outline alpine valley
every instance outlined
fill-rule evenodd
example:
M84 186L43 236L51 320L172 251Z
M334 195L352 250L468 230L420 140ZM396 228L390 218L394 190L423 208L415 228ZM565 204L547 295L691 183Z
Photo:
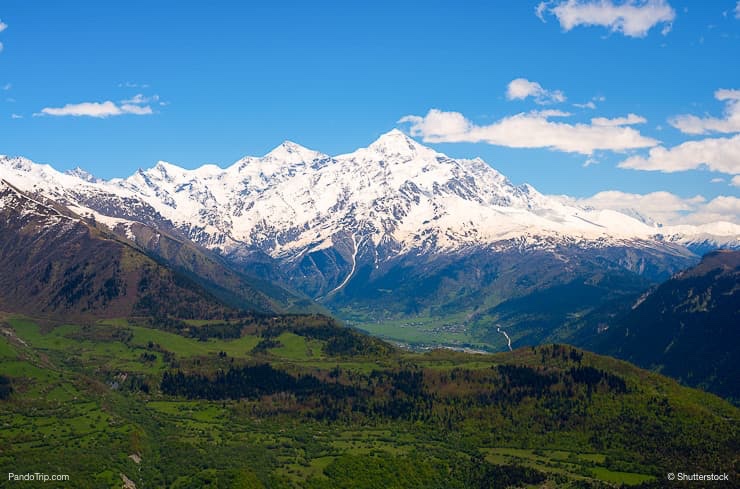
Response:
M64 173L19 157L0 157L0 177L31 196L66 207L93 225L103 224L120 238L194 276L206 274L212 290L232 290L235 278L247 276L279 296L280 310L306 310L323 305L349 324L385 338L417 347L441 345L498 351L555 337L562 326L620 298L635 298L647 288L698 262L701 253L714 248L740 248L740 225L724 222L695 226L662 226L645 218L635 210L597 210L566 204L564 199L543 195L529 185L516 186L482 160L455 160L422 145L394 129L363 149L332 157L286 141L263 157L246 157L224 169L210 164L191 171L163 162L124 179L100 180L80 169ZM227 268L231 283L218 279Z
M728 223L672 228L651 224L637 213L584 209L511 183L481 160L451 160L394 130L352 154L330 157L286 142L262 158L244 158L225 170L211 165L189 171L164 163L125 179L102 181L80 170L64 173L22 158L0 157L0 472L13 485L35 474L68 476L68 480L44 482L43 487L316 489L393 487L401 489L664 488L669 473L718 473L734 482L740 473L737 392L738 251L729 249L698 256L706 248L738 248L738 226ZM728 398L701 391L624 361L631 361ZM417 347L399 348L347 324ZM495 353L451 351L433 345L503 350ZM590 353L565 342L624 359ZM704 487L728 487L722 479Z

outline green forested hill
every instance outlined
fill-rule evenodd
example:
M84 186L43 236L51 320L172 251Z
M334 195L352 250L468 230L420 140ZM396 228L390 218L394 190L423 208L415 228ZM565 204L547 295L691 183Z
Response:
M449 351L415 354L403 352L319 316L249 316L230 321L114 320L83 324L43 324L25 317L5 315L0 322L0 370L6 398L0 401L0 470L70 474L74 487L121 487L123 474L139 487L299 487L318 488L617 487L623 484L664 487L667 472L728 472L736 481L740 448L738 429L739 410L723 400L622 362L564 346L550 345L493 355L473 355Z

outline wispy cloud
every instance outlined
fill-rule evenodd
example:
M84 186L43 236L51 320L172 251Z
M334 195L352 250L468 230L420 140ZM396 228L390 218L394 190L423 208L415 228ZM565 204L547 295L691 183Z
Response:
M119 83L118 86L120 88L145 88L143 89L149 88L149 84L141 84L128 81L127 82Z
M160 100L159 95L146 96L140 93L130 99L122 100L121 103L126 104L138 104L136 105L147 104L157 102Z
M506 95L509 100L524 99L529 97L533 97L536 103L540 104L559 103L564 102L566 98L563 92L559 90L548 90L543 88L539 83L528 80L524 78L518 78L511 81L508 85Z
M607 99L603 96L594 96L588 102L584 103L575 103L572 105L579 108L596 109L596 102L603 102Z
M75 104L67 104L63 107L55 108L51 107L43 108L40 113L33 114L36 116L42 115L53 116L69 116L84 117L105 118L127 114L138 115L149 115L153 113L151 107L128 104L121 104L120 106L111 101L103 102L86 102Z
M3 85L0 88L4 91L8 91L12 88L12 84L11 83L7 83Z
M144 115L150 115L154 113L150 106L144 106L129 104L123 104L119 107L123 114Z
M545 14L555 15L561 26L566 32L578 26L601 26L607 28L612 32L618 32L630 37L645 37L651 28L659 24L663 24L662 34L666 34L670 31L676 13L666 0L629 0L619 3L615 3L611 0L553 0L540 2L535 9L535 13L541 20L545 21Z
M648 157L638 156L633 156L619 163L618 167L639 170L658 171L669 173L692 170L706 167L710 170L733 175L740 174L740 134L730 138L708 138L701 140L685 142L671 148L655 147L650 150Z
M630 149L652 147L660 143L656 140L643 136L634 128L611 125L575 124L550 121L551 117L566 117L571 114L559 111L544 111L521 113L503 118L489 125L481 126L474 124L458 112L448 112L432 109L424 116L408 115L400 119L399 123L411 123L410 131L413 136L421 136L425 142L435 143L444 142L483 142L494 145L518 148L545 148L566 152L590 155L597 150L622 151Z
M591 119L592 125L597 126L619 126L641 124L648 122L645 118L632 113L631 113L624 117L619 117L610 119L601 117Z
M11 119L22 119L23 117L24 116L14 113L11 114Z
M730 184L736 187L740 187L740 175L737 175L733 177Z
M0 19L0 32L3 32L9 26ZM0 42L0 52L2 52L4 48L4 46L2 42Z
M714 95L717 100L725 101L726 105L723 118L709 117L699 117L688 114L676 116L668 120L670 124L684 133L689 134L706 134L714 132L719 133L733 133L740 132L740 90L732 89L718 89Z
M645 194L628 193L614 190L600 192L588 198L579 198L561 197L564 201L596 209L609 209L621 211L633 211L657 223L667 225L690 224L705 224L722 221L740 224L740 199L732 196L718 196L708 201L705 197L700 195L684 198L669 192L662 191Z

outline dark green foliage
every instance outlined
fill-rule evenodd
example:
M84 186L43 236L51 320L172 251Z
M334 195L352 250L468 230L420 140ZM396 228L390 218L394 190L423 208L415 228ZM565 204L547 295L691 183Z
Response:
M502 465L496 466L487 462L481 457L475 457L467 463L459 462L457 467L453 467L453 473L460 471L464 474L461 478L464 482L464 487L477 488L505 489L511 487L520 487L525 484L539 484L545 481L546 478L544 474L534 469L517 465Z
M574 382L579 383L586 384L590 391L594 390L599 384L603 384L608 387L609 391L614 392L619 394L623 394L627 392L627 387L625 381L621 378L617 376L594 368L589 366L583 367L572 368L568 371Z
M264 487L254 473L245 469L237 469L225 470L208 469L200 471L196 475L180 477L170 486L170 489L260 489Z
M140 355L139 360L143 362L152 362L156 361L157 357L157 355L150 353L145 352Z
M150 386L147 380L144 376L138 375L128 375L127 378L122 387L132 392L141 392L145 394L150 394Z
M227 339L235 339L241 337L241 333L244 326L244 321L239 321L241 322L227 323L207 324L196 328L191 328L189 332L189 337L196 337L202 341L204 341L210 338Z
M283 346L281 342L272 338L266 338L261 340L253 349L252 352L257 353L265 352L270 349L279 347Z
M4 400L9 398L13 391L11 383L10 378L6 377L7 376L0 375L0 400Z
M336 384L325 384L314 376L306 375L295 377L285 372L275 369L267 363L259 365L229 368L226 372L219 370L213 378L199 374L185 374L180 371L173 373L165 372L161 385L162 392L167 394L183 396L191 399L207 399L211 400L226 399L257 398L261 396L283 392L293 394L300 398L320 394L337 395L344 388Z
M513 365L500 365L496 368L504 383L511 388L525 389L534 394L540 393L547 389L558 382L558 377L554 374L550 374L536 370L530 367Z
M469 458L458 453L433 451L422 453L418 452L396 457L381 452L369 456L343 455L332 462L324 471L325 479L312 479L307 486L312 489L365 489L385 488L402 489L504 489L510 487L520 487L526 484L538 484L546 480L546 476L537 470L514 465L494 466L481 457Z

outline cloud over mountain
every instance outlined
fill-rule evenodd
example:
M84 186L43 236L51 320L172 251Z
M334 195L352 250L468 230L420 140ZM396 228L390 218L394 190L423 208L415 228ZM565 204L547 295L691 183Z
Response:
M569 117L570 113L549 110L517 114L505 117L491 124L482 126L477 125L458 112L447 112L432 108L425 116L408 115L400 119L400 123L410 123L410 131L413 136L421 136L425 142L435 143L448 142L483 142L494 145L518 148L545 148L559 151L589 155L598 150L619 151L656 146L659 142L654 139L644 136L634 129L622 125L642 122L641 118L632 114L625 118L612 120L604 119L597 119L590 124L558 122L550 120L555 117Z
M658 171L669 173L698 169L704 167L710 170L735 175L740 174L740 134L730 138L710 138L694 141L688 141L667 149L662 146L652 148L647 157L639 156L633 156L619 163L619 167L639 170Z

